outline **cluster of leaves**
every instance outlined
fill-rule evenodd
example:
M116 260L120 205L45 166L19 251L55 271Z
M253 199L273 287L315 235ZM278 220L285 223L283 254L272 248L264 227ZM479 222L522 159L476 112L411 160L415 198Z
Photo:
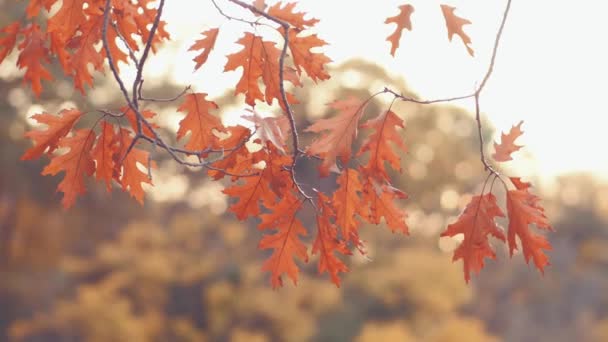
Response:
M301 78L307 77L316 83L330 78L325 66L332 60L316 49L327 43L309 31L319 22L295 10L295 3L277 3L268 8L262 0L249 4L239 0L228 0L250 12L256 21L246 21L254 26L265 20L275 28L283 47L256 32L245 31L237 42L242 50L227 56L224 72L243 70L235 89L235 95L243 94L250 111L243 118L254 123L254 130L241 125L225 126L215 112L220 108L203 92L185 92L171 100L181 101L178 111L184 115L176 135L183 147L172 147L156 133L157 126L149 121L157 114L139 106L148 99L142 96L142 73L148 53L170 37L161 18L164 0L154 9L148 0L64 0L56 13L49 17L44 30L33 20L44 7L47 11L55 4L54 0L31 1L27 9L28 23L23 29L20 21L2 28L4 35L0 40L0 62L9 54L20 38L18 66L25 69L24 81L29 82L36 96L42 91L41 79L52 79L42 63L56 57L65 74L73 78L75 87L84 94L86 85L92 86L93 78L88 69L89 63L101 73L106 60L123 94L126 105L115 112L98 110L102 114L91 129L74 129L85 113L75 109L66 109L55 115L45 113L33 115L34 119L48 128L26 133L35 143L21 159L35 159L47 154L52 160L42 171L43 175L65 174L57 189L64 194L62 204L66 209L74 204L78 195L86 192L85 179L93 176L111 191L113 181L139 201L143 202L143 183L152 184L150 170L154 165L149 152L138 147L143 141L164 150L181 165L205 168L213 180L228 179L224 193L233 199L230 209L239 219L260 218L259 230L269 232L260 241L259 248L273 250L262 269L270 273L272 287L281 286L284 274L297 283L299 269L296 260L308 261L308 251L302 239L309 233L297 215L306 203L315 210L317 226L311 253L319 255L318 271L327 272L336 286L340 284L339 274L349 269L339 256L351 255L353 248L365 253L358 231L362 223L380 224L383 219L392 231L407 234L406 213L397 201L408 196L393 186L386 164L396 171L402 171L399 153L408 151L401 134L406 124L391 106L362 123L367 105L376 96L387 93L403 101L410 100L387 89L363 100L352 97L336 100L328 105L337 113L334 117L320 119L304 130L318 135L309 146L301 148L291 105L299 100L285 88L302 86ZM484 257L495 257L487 239L490 234L504 241L505 237L494 222L495 217L503 216L491 192L475 197L455 224L449 226L444 235L464 234L464 240L453 259L463 259L466 281L471 270L480 271ZM511 177L516 189L508 191L509 230L508 236L511 253L516 247L515 236L520 237L526 259L532 258L541 271L547 260L541 250L550 248L545 239L529 232L528 223L534 223L541 228L550 228L536 197L528 192L528 184ZM336 189L332 194L303 188L298 179L295 167L299 158L319 159L319 177L337 174ZM221 34L219 27L202 32L203 38L194 42L190 50L197 51L195 69L203 67ZM388 18L386 23L397 23L397 30L386 39L392 44L391 55L396 53L403 28L411 29L412 5L404 5L397 16ZM468 21L454 15L454 8L442 5L450 40L454 34L461 37L469 53L473 55L469 38L461 29ZM512 131L497 148L496 161L506 160L517 147L513 143L520 131ZM135 64L137 71L130 96L119 73L118 62ZM275 98L285 116L265 118L254 109L262 101L273 106ZM355 152L352 145L360 130L368 133L362 145ZM502 180L490 167L490 175ZM481 88L473 95L478 98Z

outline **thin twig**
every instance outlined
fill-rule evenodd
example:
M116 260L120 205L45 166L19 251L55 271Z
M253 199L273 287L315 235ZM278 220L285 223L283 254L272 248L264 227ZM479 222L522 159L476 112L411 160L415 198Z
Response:
M155 102L171 102L175 101L184 95L191 89L190 85L186 86L180 93L171 98L162 99L154 98L148 98L143 96L142 93L143 84L144 80L142 78L141 83L141 84L138 89L139 93L138 96L138 100L144 101Z

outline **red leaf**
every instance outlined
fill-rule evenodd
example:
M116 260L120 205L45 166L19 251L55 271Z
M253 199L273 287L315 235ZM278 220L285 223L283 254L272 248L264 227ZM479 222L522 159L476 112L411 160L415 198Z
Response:
M218 132L225 132L225 129L218 117L209 112L218 108L216 103L206 99L207 93L196 93L192 94L188 94L184 97L184 101L177 110L187 114L179 123L179 129L177 133L177 139L183 139L189 131L191 133L190 137L185 146L188 150L199 151L209 148L217 147L217 137L214 133L214 130Z
M188 51L196 51L203 50L192 60L196 62L195 69L196 70L198 69L206 62L211 51L214 48L219 31L219 28L213 28L201 33L205 37L198 40L190 47Z
M124 114L134 132L137 132L137 116L135 112L131 110L130 106L125 106L120 109ZM154 139L154 133L146 125L142 123L141 126L143 134L146 136ZM151 119L155 117L156 113L149 110L139 110L139 111L145 119ZM151 126L154 128L158 128L158 126L152 123Z
M248 128L239 125L226 127L227 132L230 134L227 138L221 139L217 142L219 148L224 150L226 154L223 158L213 163L212 166L218 170L210 169L208 171L208 175L215 180L223 178L225 173L220 170L235 174L240 174L250 166L251 154L245 144L246 140L250 137L251 132ZM239 161L244 161L242 160L250 161L243 163L245 165L239 165ZM232 176L232 180L234 181L238 179L238 177Z
M77 195L86 193L86 188L84 182L84 176L91 176L95 170L95 164L90 154L96 136L92 130L84 129L75 132L74 136L61 138L58 144L59 147L70 148L67 153L57 156L52 157L51 162L42 170L42 175L55 175L63 170L66 173L63 179L58 185L57 190L64 193L62 204L66 209L72 206L75 203Z
M343 239L347 241L351 241L358 245L359 237L358 230L360 223L355 217L360 211L364 204L360 196L362 190L362 186L360 182L358 173L355 169L348 168L341 173L337 180L338 188L334 193L332 198L336 214L336 224L341 230Z
M76 109L64 109L57 116L46 113L36 114L31 117L39 123L47 124L48 128L42 131L34 130L25 133L25 137L31 138L34 141L35 145L26 151L21 158L21 160L29 160L39 158L46 150L48 154L53 152L58 146L59 139L65 137L70 131L74 125L80 118L82 113Z
M442 12L446 22L446 26L448 31L448 37L451 42L454 34L460 36L468 52L472 56L474 56L474 50L470 47L471 41L470 37L463 31L463 26L471 23L469 20L459 17L454 14L455 7L453 7L446 5L441 5Z
M20 22L14 22L2 28L0 32L6 35L0 38L0 63L2 63L5 58L11 53L16 43L16 39L20 29Z
M360 155L367 151L370 151L370 160L364 165L363 169L366 174L381 181L391 181L385 168L385 162L388 162L394 170L401 171L400 163L401 159L391 147L391 142L393 143L404 152L407 152L407 148L403 142L403 140L396 128L405 128L403 120L391 111L387 111L368 121L360 126L362 128L371 128L375 130L363 143L357 155Z
M302 201L298 199L292 191L287 191L281 200L268 207L271 213L259 215L262 221L258 227L261 230L277 230L274 234L264 236L258 246L261 249L272 249L273 253L264 263L262 269L271 273L271 283L274 289L283 285L282 274L286 273L296 285L299 272L298 266L296 265L294 257L306 262L308 262L307 247L300 241L300 237L308 235L306 230L296 215L302 205Z
M551 231L553 230L545 216L544 209L539 203L540 199L528 191L531 185L525 182L521 182L519 178L510 178L512 182L516 187L516 190L509 190L507 193L507 208L509 220L508 239L510 253L512 256L517 247L516 235L520 239L525 259L527 263L532 259L535 265L542 274L545 266L549 264L548 258L543 252L543 250L551 250L551 246L545 237L534 233L529 228L529 224L534 224L540 229Z
M94 161L96 162L96 179L105 181L107 191L111 192L111 182L114 176L116 155L119 147L117 144L118 138L114 130L113 125L104 120L101 124L101 131L98 137L97 142L91 153Z
M269 8L268 14L276 18L286 22L300 30L306 29L305 28L313 26L320 21L314 18L308 19L303 19L306 13L300 12L294 12L294 9L297 3L294 2L285 4L282 8L282 2L278 2Z
M357 128L358 122L366 106L367 102L363 102L351 96L348 100L334 102L328 105L339 111L338 115L328 119L320 119L305 130L309 132L315 132L330 131L318 139L312 142L308 149L308 154L316 154L323 157L323 162L320 167L320 172L322 176L328 176L330 168L334 167L338 156L344 165L350 160L352 152L352 143L357 134Z
M49 80L53 79L50 73L43 65L44 62L50 63L49 51L45 44L47 35L40 31L40 26L33 24L23 31L25 38L17 47L21 50L17 62L19 69L26 69L24 76L24 82L28 81L35 95L39 97L42 91L42 87L41 80Z
M318 268L319 275L325 272L329 273L333 283L340 288L340 279L338 274L348 272L348 267L333 253L339 253L343 255L350 255L352 254L343 240L338 239L338 231L336 226L331 223L331 218L335 216L332 208L329 204L329 198L322 193L318 192L318 202L317 200L318 209L316 217L317 225L317 235L313 244L312 254L320 253Z
M407 215L405 211L396 206L394 201L397 199L406 199L407 195L403 192L387 184L379 184L372 178L368 177L363 188L363 202L365 204L360 212L362 217L366 218L367 221L373 224L380 224L382 216L393 233L398 232L405 234L409 234L409 229L406 222ZM364 211L369 209L369 213Z
M500 144L494 143L494 147L496 151L492 156L496 161L501 162L512 160L511 154L514 152L519 150L523 146L515 145L514 141L524 133L521 130L521 126L523 122L521 120L517 126L513 126L508 134L502 133L501 138Z
M398 48L402 33L404 29L412 30L411 15L414 11L414 6L407 4L399 6L400 13L395 16L386 19L385 24L395 23L397 26L395 30L392 34L388 36L386 40L391 43L391 55L394 56L397 49Z
M471 271L478 274L484 265L484 258L496 259L496 255L489 242L489 234L505 242L505 237L503 231L497 225L495 221L495 217L504 217L503 213L498 206L496 202L496 198L492 193L480 196L474 196L464 210L455 223L448 225L446 231L441 234L442 237L447 236L453 237L459 234L464 234L464 239L454 252L453 261L462 259L465 278L466 282L469 283Z
M243 73L235 89L235 95L240 93L245 94L247 104L254 106L256 100L264 100L264 97L258 84L258 80L263 74L262 66L265 61L262 55L262 42L261 38L246 31L244 35L237 43L243 45L243 49L238 52L227 56L228 60L223 71L231 71L241 67L243 68Z
M327 43L314 34L301 37L298 32L294 30L289 30L289 47L291 52L294 65L299 75L300 75L303 69L306 73L315 83L319 80L326 80L330 78L330 76L325 69L325 64L332 62L332 60L322 53L318 53L310 51L311 49L327 45ZM280 30L283 35L284 35L284 31Z
M120 129L119 138L120 149L118 155L118 161L115 166L121 171L120 183L124 191L128 191L130 195L136 199L139 203L143 205L144 191L141 184L144 183L152 185L152 182L148 175L148 171L143 171L136 165L140 164L145 170L155 167L155 163L149 163L149 152L139 149L134 146L128 151L133 139L129 130L125 129ZM122 159L122 165L120 162Z

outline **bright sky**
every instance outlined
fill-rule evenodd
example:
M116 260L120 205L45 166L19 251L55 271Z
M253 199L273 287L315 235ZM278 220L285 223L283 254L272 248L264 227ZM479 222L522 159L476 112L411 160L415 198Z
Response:
M514 164L520 175L540 174L543 178L558 175L565 172L588 170L608 180L608 158L602 148L607 133L608 113L605 102L608 77L608 48L605 35L608 31L608 0L580 0L575 2L540 0L514 0L499 52L495 71L482 98L482 110L501 131L524 119L524 135L519 141L536 158L534 162ZM451 0L437 1L421 0L393 1L300 0L297 8L321 20L317 27L319 35L331 44L323 50L336 64L354 57L367 59L383 66L406 79L410 87L424 98L447 97L469 93L484 74L498 24L506 2L502 0L474 1ZM164 12L176 39L177 52L165 52L173 59L173 78L180 83L195 85L197 90L219 96L224 87L235 83L240 73L222 74L225 55L239 49L234 43L248 26L238 22L229 22L219 15L209 1L169 1ZM186 51L199 32L219 25L221 30L216 49L222 53L212 53L208 63L221 67L208 67L193 74L192 54ZM473 24L465 26L465 31L471 36L477 57L470 58L458 37L449 44L439 3L446 3L457 7L456 14L470 20ZM384 19L397 13L397 5L409 3L415 6L412 32L405 31L395 58L389 55L389 43L384 40L395 28L384 24ZM225 12L238 16L246 15L241 9L224 0L216 0ZM148 70L166 70L166 59L158 57L152 60ZM472 102L464 101L453 104L471 109Z

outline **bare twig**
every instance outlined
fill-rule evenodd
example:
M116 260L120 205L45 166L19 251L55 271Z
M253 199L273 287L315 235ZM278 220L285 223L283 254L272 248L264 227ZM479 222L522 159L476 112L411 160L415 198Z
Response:
M180 93L171 98L162 99L156 98L151 98L145 97L142 95L142 91L143 85L144 80L142 78L140 86L138 88L139 93L138 96L138 100L144 101L155 102L171 102L175 101L184 95L191 89L190 85L186 86Z

